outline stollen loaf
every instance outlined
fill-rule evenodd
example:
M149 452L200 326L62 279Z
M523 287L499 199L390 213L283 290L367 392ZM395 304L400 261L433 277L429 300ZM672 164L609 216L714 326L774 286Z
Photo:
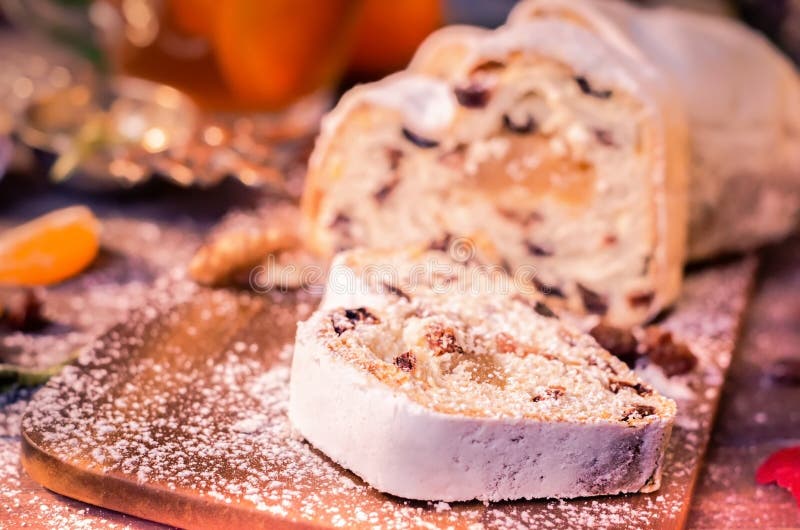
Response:
M531 20L563 20L595 32L623 52L660 71L666 82L675 86L686 110L689 122L691 153L689 199L689 258L697 260L728 252L747 250L783 237L796 228L800 217L800 114L800 80L792 63L763 36L732 20L669 7L642 8L614 0L527 0L517 5L509 17L509 24L529 24Z
M429 59L416 59L410 70L351 90L325 119L311 159L303 202L305 233L311 246L325 254L357 246L388 248L423 242L434 248L445 248L456 242L475 246L475 260L500 265L511 272L521 267L534 267L531 283L554 305L579 313L597 314L615 325L627 326L645 321L673 302L679 292L685 247L687 146L684 122L655 83L656 77L597 34L565 21L547 20L506 27L493 31L457 27L452 34L461 48L450 54L449 49L431 43L432 53L419 52ZM447 76L439 74L439 58L446 56L453 70Z

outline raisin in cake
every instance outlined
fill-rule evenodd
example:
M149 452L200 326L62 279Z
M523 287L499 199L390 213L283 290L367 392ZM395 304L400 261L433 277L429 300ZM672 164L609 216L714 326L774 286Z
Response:
M465 75L447 80L426 72L405 72L351 90L325 120L311 159L303 205L308 240L317 249L328 254L352 246L391 247L423 241L435 247L447 240L461 239L484 249L482 258L511 270L521 267L536 268L535 286L566 309L603 315L609 322L623 326L644 321L672 302L679 292L684 249L686 184L679 128L670 128L662 99L634 61L592 33L564 21L533 22L530 28L502 28L494 32L463 28L468 51L457 67Z
M534 19L558 19L567 20L596 32L628 54L645 58L676 86L688 114L692 157L689 202L689 258L705 258L724 252L745 250L784 236L796 227L800 210L800 109L800 84L795 68L766 38L732 20L671 8L643 9L617 1L589 2L585 0L529 0L519 4L509 17L509 22L525 24Z
M522 301L496 296L451 295L395 300L372 307L357 306L320 309L298 327L291 375L289 416L298 432L325 454L383 492L411 499L454 501L479 500L494 501L527 498L566 498L657 490L664 454L677 406L640 381L633 372L589 337L550 317L543 316Z

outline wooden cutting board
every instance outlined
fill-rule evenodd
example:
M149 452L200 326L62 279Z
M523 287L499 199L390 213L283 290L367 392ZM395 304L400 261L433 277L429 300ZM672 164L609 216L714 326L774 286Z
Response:
M464 528L557 528L591 526L597 528L682 528L708 438L757 263L752 257L690 273L679 305L661 324L690 345L702 363L682 384L670 383L672 390L680 393L678 418L669 446L662 488L656 493L566 501L509 502L496 504L411 502L379 493L325 457L293 433L286 417L291 349L296 322L310 313L318 300L309 295L277 293L262 298L239 292L199 290L183 284L170 287L175 292L159 293L158 300L100 338L72 365L38 392L23 419L22 463L27 471L40 484L63 495L151 520L188 528Z

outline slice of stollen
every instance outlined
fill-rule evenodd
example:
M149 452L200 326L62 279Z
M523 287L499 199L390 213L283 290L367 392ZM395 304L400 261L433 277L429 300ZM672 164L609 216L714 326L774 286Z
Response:
M432 293L423 289L419 296L372 295L373 306L321 308L298 327L291 377L289 415L296 429L313 445L381 491L412 499L455 501L560 497L565 498L654 490L659 487L663 457L676 411L675 404L640 381L633 372L589 337L519 297L489 294Z

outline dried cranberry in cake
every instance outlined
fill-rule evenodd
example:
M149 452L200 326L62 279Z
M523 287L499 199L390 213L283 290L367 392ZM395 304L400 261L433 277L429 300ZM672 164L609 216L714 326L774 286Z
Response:
M549 318L553 318L558 319L557 314L552 311L547 305L540 301L536 301L534 305L534 311L540 315Z
M550 399L557 399L561 397L566 394L566 388L559 386L554 386L546 389L543 393L532 396L531 400L534 402L538 402Z
M386 292L398 297L407 301L411 301L411 297L405 292L400 288L392 284L387 282L383 282L383 287Z
M609 130L596 128L593 132L598 142L603 145L609 147L615 147L616 145L614 140L613 135Z
M531 281L536 289L541 293L545 295L550 297L561 298L566 298L564 292L558 287L546 284L537 278L533 277Z
M408 128L404 127L401 130L404 137L409 141L418 147L425 149L436 148L439 144L439 142L435 140L426 138L411 131Z
M401 370L405 372L412 372L415 367L417 362L416 357L411 351L406 351L394 359L394 364Z
M529 134L535 132L537 128L536 120L530 114L526 114L524 118L522 119L512 117L510 114L506 113L502 117L503 126L509 131L516 134Z
M553 251L542 246L534 243L526 239L525 244L527 250L531 255L539 257L548 257L553 255Z
M576 76L575 80L579 87L582 92L587 95L601 99L608 99L612 97L613 91L609 89L603 90L598 90L592 87L588 79L584 76Z
M652 304L656 294L652 291L648 291L646 292L641 292L632 294L627 297L628 303L633 307L648 307Z
M646 396L652 394L653 390L646 384L639 382L630 382L622 380L609 380L609 389L616 394L623 388L629 388L636 392L639 396Z
M427 249L432 250L445 252L449 251L450 247L453 237L451 233L445 233L441 238L435 239L430 242Z
M334 331L339 335L350 330L355 329L356 325L360 323L373 324L379 323L379 319L363 306L355 309L342 309L331 314L331 321Z
M482 108L486 106L490 97L490 92L488 88L480 83L476 82L473 82L468 85L454 88L454 93L459 104L467 108Z
M633 333L629 330L616 327L601 323L591 329L590 333L595 340L605 349L624 362L631 368L635 365L636 360L639 356L637 349L638 343Z
M657 413L656 412L655 408L649 405L638 404L626 410L620 421L627 421L644 419Z
M605 315L608 310L608 303L607 298L579 283L576 284L585 308L588 313L601 315Z
M452 327L445 326L438 322L433 322L427 326L425 337L429 347L433 352L434 356L439 356L450 353L464 353L463 349L458 343L455 331Z
M672 334L655 326L650 326L645 331L644 337L639 346L639 352L646 356L650 361L661 368L668 377L686 374L694 369L698 362L697 358L686 344L674 341Z
M400 176L394 175L374 193L374 197L379 203L383 203L394 190L400 182Z
M345 315L349 320L357 322L363 322L367 323L374 324L379 322L378 318L363 307L360 307L355 309L345 309Z
M395 170L399 168L400 162L404 156L404 152L400 149L395 148L391 147L386 147L386 153L388 160L390 169Z

